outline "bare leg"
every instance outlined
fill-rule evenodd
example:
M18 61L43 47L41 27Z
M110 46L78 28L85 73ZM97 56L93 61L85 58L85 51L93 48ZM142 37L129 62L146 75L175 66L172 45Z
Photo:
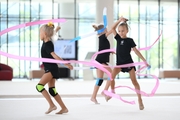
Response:
M99 104L96 98L97 97L98 89L99 91L99 86L95 85L94 88L93 93L91 97L91 101L95 103L95 104Z
M121 68L114 68L112 72L112 76L111 85L111 90L114 91L115 87L115 78L117 74L121 71Z
M133 86L134 84L135 89L140 90L140 86L138 82L137 81L135 74L135 72L134 68L130 71L129 72L130 76ZM142 101L141 94L138 94L137 92L139 106L139 109L142 110L144 109L144 106Z
M109 80L107 80L104 90L108 90L111 84L111 81ZM111 68L107 66L108 67L105 67L111 74L112 72Z
M101 86L99 86L95 84L92 96L91 97L91 101L95 103L95 104L99 104L96 98L97 96L98 91L100 87ZM96 70L97 74L97 78L103 78L104 72L98 69Z
M117 74L121 71L121 68L115 68L112 70L112 74L111 87L111 92L115 93L115 89L114 91L115 87L115 78ZM107 101L111 99L111 97L109 97L108 96Z
M104 90L108 90L111 84L111 80L107 80ZM110 100L109 99L109 96L106 95L102 92L101 94L104 96L106 101ZM104 68L106 68L111 74L112 72L112 71L110 67L108 66Z
M46 90L44 90L43 89L42 94L48 102L49 104L49 108L47 112L44 112L47 114L54 110L58 109L57 108L53 102L50 96ZM49 82L52 78L52 76L50 72L46 73L42 76L42 77L39 83L40 84L44 85Z
M61 108L61 110L55 114L61 114L69 112L68 111L67 107L66 107L61 98L59 94L58 93L55 97L54 95L54 98L60 106ZM57 80L53 79L49 82L48 83L49 88L54 87L55 87L55 81Z

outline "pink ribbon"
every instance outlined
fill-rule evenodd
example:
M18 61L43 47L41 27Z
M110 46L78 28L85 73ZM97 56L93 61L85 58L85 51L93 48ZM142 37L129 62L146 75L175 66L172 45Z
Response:
M85 64L87 65L96 67L105 72L111 78L111 73L102 66L102 65L95 61L94 62L78 61L73 60L69 61L61 61L52 59L42 58L28 57L18 56L6 53L2 51L0 51L0 54L7 57L15 59L23 60L36 61L46 62L53 63L78 63ZM21 28L28 26L37 25L37 24L41 24L45 23L50 22L50 21L55 23L56 22L64 22L67 20L63 19L53 19L51 20L42 20L38 21L30 22L23 24L22 24L8 28L0 32L0 36L8 32Z
M95 57L99 54L110 52L111 53L116 52L116 49L104 49L106 50L102 50L97 52L92 56L91 61L95 59ZM161 32L157 39L153 42L153 44L149 46L144 48L140 48L138 49L139 51L144 50L150 50L155 43L159 40L162 34L162 29Z
M55 23L58 22L64 22L67 20L63 19L52 19L50 20L43 20L31 22L26 23L11 27L4 30L0 32L0 36L8 32L21 28L28 26L37 25L38 24L42 24L50 22L50 21Z
M10 54L0 51L0 54L9 58L17 59L22 60L37 61L41 62L56 63L61 63L65 64L70 63L86 64L87 65L96 67L103 71L109 76L111 77L109 78L112 78L111 75L112 74L99 63L95 61L91 62L83 61L74 61L76 60L64 61L59 60L44 58L29 57L27 57L19 56Z
M147 47L143 48L142 48L137 49L141 51L142 50L148 50L152 48L153 45L154 47L154 45L160 38L162 34L162 29L161 32L157 39L155 40L153 44Z
M131 104L135 104L135 101L129 101L125 100L119 95L113 93L106 90L102 91L105 92L103 93L111 97L116 98L124 102L125 103Z
M69 60L71 61L63 61L51 59L44 58L40 58L28 57L18 56L10 54L0 51L0 54L7 57L15 59L25 60L36 61L46 62L53 63L64 63L62 64L69 63L78 63L85 64L87 65L96 67L103 71L111 78L111 73L107 70L99 63L92 60L99 54L101 54L107 52L115 52L115 49L108 49L110 50L105 50L95 53L92 57L91 62L81 61ZM46 23L50 21L53 22L64 22L67 20L63 19L54 19L50 20L44 20L32 22L27 23L18 25L16 26L11 27L0 32L0 36L8 32L12 31L16 29L23 28L23 27L35 25L40 24ZM148 75L154 77L157 81L156 80L156 84L152 91L150 95L142 91L137 90L133 88L126 86L118 86L114 88L116 88L125 87L130 89L136 92L136 93L141 94L145 96L153 96L155 93L159 85L159 82L157 77L153 75ZM133 101L127 101L122 99L119 95L106 91L104 91L105 94L112 97L119 99L124 102L127 103L131 104L135 104L135 102ZM122 67L120 68L126 67L135 66L144 64L144 62L138 62L136 63L132 63L123 65L115 66L116 67ZM162 30L161 33L154 43L150 46L145 48L141 48L138 50L149 50L159 39L162 33ZM144 66L136 72L136 73L137 75L142 76L146 75L147 76L146 74L141 74L137 73L138 72L140 72L145 66Z
M128 86L116 86L115 89L120 88L127 88L137 93L147 97L151 97L154 96L154 95L158 88L159 84L158 76L157 78L155 75L147 74L139 74L140 71L146 68L146 66L144 66L140 68L136 73L137 75L142 76L149 76L153 77L156 81L156 83L150 94L147 94L146 92L132 88ZM135 104L135 101L128 101L121 98L121 96L112 92L110 92L106 90L102 91L105 92L103 93L111 97L116 98L126 103L133 104Z
M108 52L112 53L116 51L116 49L104 49L106 50L102 50L97 52L91 57L91 61L93 61L98 54L107 53Z

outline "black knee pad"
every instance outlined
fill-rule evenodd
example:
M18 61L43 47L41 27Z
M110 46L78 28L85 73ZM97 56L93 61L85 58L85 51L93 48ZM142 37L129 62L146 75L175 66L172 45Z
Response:
M99 78L96 79L96 84L97 86L101 86L103 82L103 79Z
M41 91L45 90L44 85L40 84L38 84L37 83L36 88L38 92L43 92Z
M55 96L58 94L55 88L56 87L52 87L48 89L50 90L49 91L50 95L54 97Z

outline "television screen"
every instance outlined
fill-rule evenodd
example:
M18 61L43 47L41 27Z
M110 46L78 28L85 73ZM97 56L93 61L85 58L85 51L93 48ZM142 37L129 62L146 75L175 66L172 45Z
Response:
M54 47L55 53L59 56L64 59L69 59L76 60L76 42L70 42L70 40L58 40L54 42Z

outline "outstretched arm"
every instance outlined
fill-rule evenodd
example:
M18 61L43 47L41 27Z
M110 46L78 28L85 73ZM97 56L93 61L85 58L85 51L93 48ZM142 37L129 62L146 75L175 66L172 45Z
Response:
M138 57L145 62L146 66L150 66L149 65L146 60L140 52L136 47L133 47L133 50Z

